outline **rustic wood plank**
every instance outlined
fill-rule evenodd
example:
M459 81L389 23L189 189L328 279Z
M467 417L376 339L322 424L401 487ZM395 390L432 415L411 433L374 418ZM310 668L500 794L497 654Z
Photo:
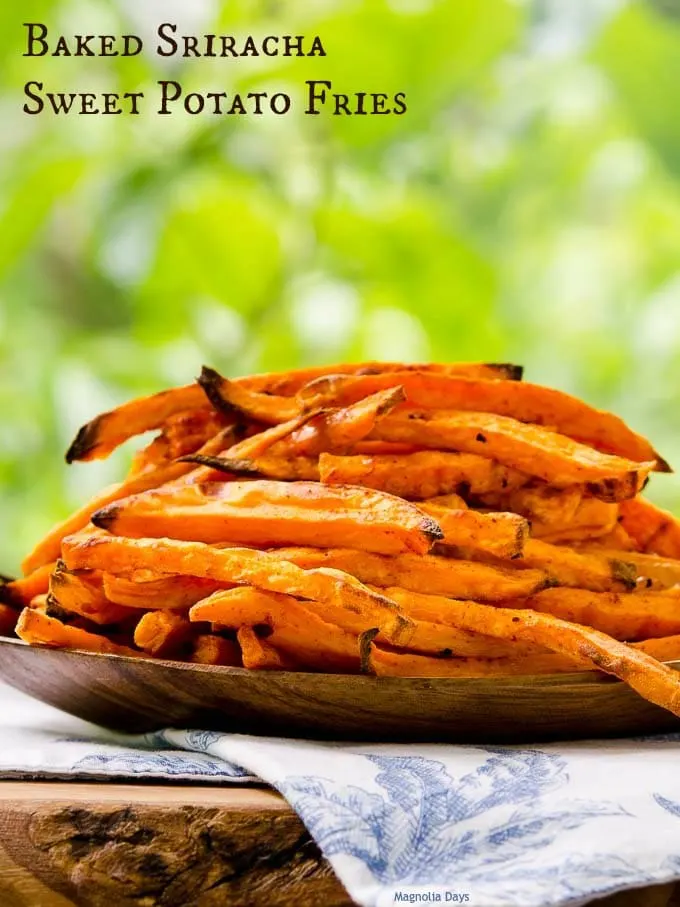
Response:
M276 793L256 788L82 784L78 783L0 782L0 903L5 907L111 907L112 902L118 907L222 907L229 904L244 907L281 907L293 904L322 904L331 907L346 907L352 903L294 813Z
M5 907L163 907L317 907L350 907L352 902L309 837L297 816L277 793L258 787L221 787L0 781L0 906ZM592 903L598 907L679 907L680 886L669 884L620 893Z

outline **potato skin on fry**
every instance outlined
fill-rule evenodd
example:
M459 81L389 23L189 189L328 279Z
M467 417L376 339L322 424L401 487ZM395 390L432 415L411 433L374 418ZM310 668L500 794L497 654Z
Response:
M383 493L355 486L328 487L318 483L285 483L267 480L197 484L173 489L159 489L118 501L94 513L91 518L94 525L113 533L130 537L164 537L213 543L229 541L265 546L288 544L332 545L341 537L348 546L392 554L410 551L423 553L444 536L436 520L413 505Z

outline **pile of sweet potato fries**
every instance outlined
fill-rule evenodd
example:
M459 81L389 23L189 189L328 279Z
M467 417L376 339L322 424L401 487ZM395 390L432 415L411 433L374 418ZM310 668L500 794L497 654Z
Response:
M132 401L85 424L67 452L67 461L101 459L129 438L152 430L160 433L136 455L129 475L52 530L23 562L24 576L1 586L3 630L33 644L250 668L437 677L499 676L597 670L617 676L649 700L680 715L680 675L662 662L680 658L680 522L640 496L650 472L670 469L649 443L616 418L559 391L523 382L520 368L508 365L363 363L227 379L206 367L197 383Z

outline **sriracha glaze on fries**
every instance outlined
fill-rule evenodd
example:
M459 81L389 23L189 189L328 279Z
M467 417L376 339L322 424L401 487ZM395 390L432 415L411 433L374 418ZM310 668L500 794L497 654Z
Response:
M487 677L601 670L622 680L642 696L680 716L680 675L663 663L680 658L680 521L640 496L651 472L671 471L649 442L617 418L556 390L522 382L522 369L508 364L414 364L368 362L228 379L205 367L197 383L129 402L82 427L66 454L67 462L102 458L133 436L157 430L157 438L136 454L129 475L52 529L23 562L24 577L0 584L0 630L36 645L263 670L369 673L379 676Z

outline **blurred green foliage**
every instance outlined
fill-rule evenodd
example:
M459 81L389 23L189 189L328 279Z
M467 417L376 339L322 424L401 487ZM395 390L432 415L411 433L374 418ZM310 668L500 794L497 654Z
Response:
M103 484L120 476L129 450L103 462L65 467L62 454L79 423L129 397L191 380L205 361L231 374L352 358L516 360L526 364L528 378L561 387L622 415L680 468L680 125L675 103L680 64L680 20L676 3L610 0L263 0L143 0L28 0L0 5L0 468L1 568L10 572L46 528ZM301 102L304 79L330 79L336 91L406 91L409 111L402 117L258 117L156 116L151 108L141 117L28 117L22 111L24 82L41 79L50 90L145 90L151 98L158 78L179 78L188 90L288 90ZM23 21L45 21L55 33L150 33L162 21L177 22L182 33L321 34L327 58L164 61L150 51L131 59L24 59ZM663 504L680 507L680 479L657 475L649 494Z

